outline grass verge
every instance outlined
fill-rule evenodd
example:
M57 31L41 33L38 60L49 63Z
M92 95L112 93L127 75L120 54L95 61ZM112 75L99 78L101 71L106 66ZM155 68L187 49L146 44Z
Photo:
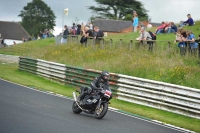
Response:
M9 64L0 62L0 78L7 80L27 86L37 89L46 91L50 91L70 97L72 97L72 93L75 89L75 87L68 86L60 84L56 82L28 73L27 72L19 71L18 68L17 64ZM193 131L200 132L200 120L176 114L165 111L160 110L131 103L115 99L111 99L111 105L109 106L135 114L143 116L149 118L157 120L180 127L188 129Z

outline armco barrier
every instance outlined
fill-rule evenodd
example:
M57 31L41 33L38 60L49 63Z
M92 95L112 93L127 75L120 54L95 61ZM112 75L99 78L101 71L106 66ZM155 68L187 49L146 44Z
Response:
M176 113L200 119L200 90L192 88L171 84L150 80L123 75L119 74L111 73L110 83L112 90L118 99L143 105ZM19 69L25 71L45 77L54 80L67 84L78 86L88 86L95 77L99 75L102 72L100 71L89 69L85 69L77 67L69 66L57 63L42 60L38 59L35 59L20 57L19 64Z

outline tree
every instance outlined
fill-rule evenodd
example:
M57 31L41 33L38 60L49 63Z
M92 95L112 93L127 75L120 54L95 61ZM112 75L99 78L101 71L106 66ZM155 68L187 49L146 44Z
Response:
M26 5L18 16L20 16L22 19L22 23L21 21L22 26L26 29L29 34L36 37L40 31L44 31L44 29L54 29L55 23L55 19L56 17L51 9L46 3L41 0L33 0L33 1L27 4L27 7Z
M134 9L137 13L141 21L142 20L148 19L147 11L148 12L145 8L144 8L142 3L136 0L95 0L98 5L97 7L93 6L90 6L89 9L91 9L97 16L95 17L105 18L116 19L131 20L132 18L133 11Z

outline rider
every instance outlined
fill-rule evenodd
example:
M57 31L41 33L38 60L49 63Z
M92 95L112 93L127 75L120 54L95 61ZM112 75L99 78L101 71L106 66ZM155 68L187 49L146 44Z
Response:
M83 99L81 98L84 98L84 96L88 95L89 93L90 95L93 90L97 90L101 88L101 87L105 85L109 86L109 82L110 74L106 71L102 71L101 75L98 77L97 77L92 81L90 86L88 87L81 88L84 90L81 90L81 93L78 99L79 101Z

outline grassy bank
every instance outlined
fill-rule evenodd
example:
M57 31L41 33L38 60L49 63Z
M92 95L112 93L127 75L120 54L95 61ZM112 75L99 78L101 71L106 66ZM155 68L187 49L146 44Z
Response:
M160 51L156 50L152 53L146 49L140 48L142 49L133 48L131 51L125 47L114 49L108 47L103 49L99 46L94 47L85 47L78 45L51 45L51 44L47 46L34 49L26 50L23 56L42 59L46 60L65 64L75 66L80 66L84 68L89 68L99 70L107 70L111 72L134 76L148 79L166 82L181 85L195 88L200 89L200 81L199 83L200 76L199 74L200 70L198 62L198 58L191 56L181 56L175 53L176 49L169 52L166 50ZM50 43L53 39L48 39ZM28 43L23 45L33 45ZM37 41L33 43L37 43Z
M11 64L1 63L0 61L0 78L1 78L14 82L40 90L50 91L70 97L72 97L72 93L75 89L74 87L62 85L58 83L48 80L44 78L40 77L24 72L18 70L18 68L17 64ZM200 120L172 113L165 111L160 110L131 103L130 103L115 99L111 99L111 105L108 105L131 113L140 115L148 118L155 119L161 121L165 123L171 124L184 128L192 130L198 132L200 132L199 123L200 125Z
M200 72L199 64L199 60L197 57L189 55L184 56L180 56L180 51L176 44L172 43L169 48L167 43L161 40L174 40L175 36L174 34L162 34L157 36L157 40L161 41L156 44L157 45L153 52L149 52L147 46L143 46L139 48L138 44L134 44L131 51L129 48L129 45L125 42L122 47L118 47L118 41L114 46L110 47L109 45L104 47L104 49L99 45L92 47L91 46L87 47L80 46L80 44L76 44L72 45L71 44L61 45L55 45L55 41L54 38L34 41L32 41L6 48L1 48L0 53L7 54L12 54L16 55L29 57L42 59L74 66L78 66L86 68L90 68L100 70L107 70L111 72L129 75L148 79L166 82L181 85L195 88L200 89L200 84L199 80L200 76L198 73ZM137 33L129 33L125 34L109 34L107 40L112 37L114 40L118 40L121 38L128 41L132 38L133 40L140 35ZM199 30L200 22L196 22L196 26L185 27L185 29L190 29L194 32L197 37Z

